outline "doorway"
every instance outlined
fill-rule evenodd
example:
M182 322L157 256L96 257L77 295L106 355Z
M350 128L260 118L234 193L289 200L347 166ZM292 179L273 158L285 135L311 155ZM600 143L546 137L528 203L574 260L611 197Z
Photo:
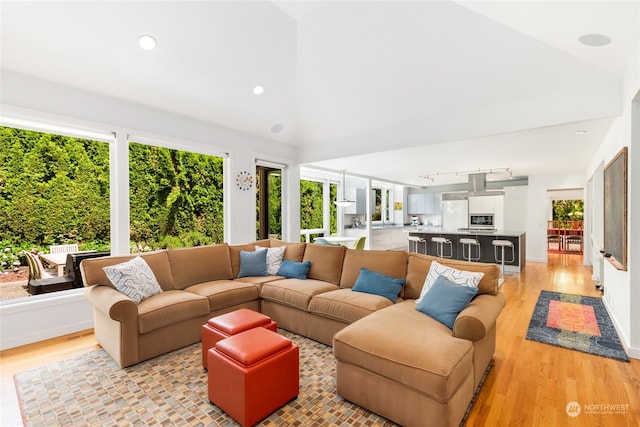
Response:
M570 190L561 190L549 191L550 209L547 230L547 253L582 255L584 252L584 202L583 189L572 189Z
M256 236L258 240L272 238L282 238L282 169L268 166L256 165Z

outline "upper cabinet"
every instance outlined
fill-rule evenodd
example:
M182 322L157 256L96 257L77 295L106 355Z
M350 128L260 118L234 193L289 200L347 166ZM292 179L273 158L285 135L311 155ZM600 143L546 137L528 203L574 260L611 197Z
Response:
M494 224L497 229L504 229L504 196L500 195L495 196L472 196L468 198L468 210L469 214L494 214Z
M352 188L347 188L346 195L349 200L355 201L355 203L350 206L346 207L344 213L347 214L353 214L362 215L366 214L366 190L363 188L358 188L350 187Z
M442 198L441 193L409 193L407 201L408 206L407 211L408 215L429 214L442 214Z
M496 208L502 209L503 201L503 196L471 196L468 198L469 208L469 214L475 214L496 213Z

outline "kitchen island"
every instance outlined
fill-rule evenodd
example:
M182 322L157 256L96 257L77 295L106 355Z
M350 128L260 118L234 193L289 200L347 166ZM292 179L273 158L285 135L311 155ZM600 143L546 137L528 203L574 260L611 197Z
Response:
M410 236L419 237L426 242L410 242L408 251L437 256L437 247L436 243L432 241L432 237L443 237L451 241L451 255L448 246L445 246L445 255L454 259L463 260L462 244L460 242L460 238L475 238L480 244L480 252L478 262L493 263L499 263L495 257L494 247L492 243L493 240L507 240L512 242L514 246L513 262L505 262L505 271L510 272L519 272L524 268L526 261L526 233L522 232L503 230L492 231L488 230L422 230L416 229L409 232ZM505 259L510 261L511 257L510 249L505 248ZM472 256L477 257L476 247L472 247ZM465 255L469 254L465 249ZM499 253L501 248L497 248Z

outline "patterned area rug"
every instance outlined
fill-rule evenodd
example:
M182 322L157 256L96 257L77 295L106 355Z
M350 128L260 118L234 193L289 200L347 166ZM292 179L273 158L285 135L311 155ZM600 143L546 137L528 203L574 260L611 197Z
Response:
M616 331L609 317L601 298L583 296L547 291L542 290L530 322L526 338L535 341L629 362L628 357L620 342Z
M207 374L201 365L201 347L198 343L124 369L120 368L105 351L99 350L16 374L15 381L25 426L74 425L91 426L152 425L208 426L233 426L237 424L223 412L209 402L207 392ZM335 392L335 361L331 347L280 329L280 332L300 346L300 392L298 398L288 403L259 424L265 426L395 426L395 424L339 397ZM475 401L475 397L466 413L468 414Z

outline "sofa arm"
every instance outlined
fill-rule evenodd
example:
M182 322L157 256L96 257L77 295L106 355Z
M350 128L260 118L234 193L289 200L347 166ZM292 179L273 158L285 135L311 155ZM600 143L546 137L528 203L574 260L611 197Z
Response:
M495 324L497 318L505 305L506 300L502 292L495 295L482 294L474 298L463 311L459 314L454 323L453 333L455 337L475 341L482 339L486 334Z
M135 324L137 330L138 318L138 312L136 303L125 295L111 287L98 285L85 288L84 294L86 299L91 303L93 307L112 319L124 323L131 323Z

